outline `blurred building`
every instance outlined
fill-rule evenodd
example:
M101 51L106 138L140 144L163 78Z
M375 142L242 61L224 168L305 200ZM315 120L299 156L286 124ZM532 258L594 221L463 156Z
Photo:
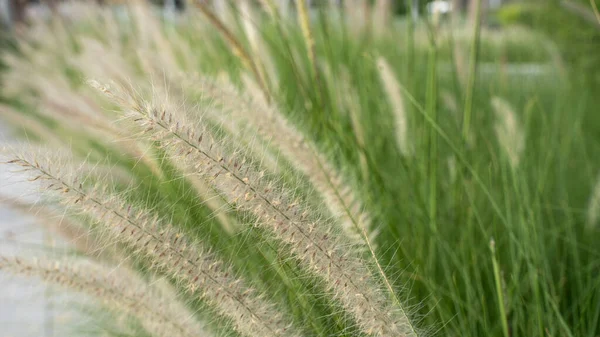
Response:
M374 3L376 10L406 14L410 15L415 19L424 14L445 15L465 15L470 18L474 15L474 8L477 0L352 0L305 0L309 6L329 5L360 8L365 6L369 3ZM26 19L27 6L35 4L53 11L62 0L0 0L0 23L4 29L10 28ZM240 0L146 0L168 10L184 10L188 1L200 1L211 4L216 11L226 7L229 1L242 1ZM496 9L509 0L479 0L481 4L481 12L485 13L488 9ZM293 10L295 0L274 0L284 13ZM106 4L124 4L129 0L78 0Z
M28 8L39 7L51 12L54 11L61 2L67 2L64 0L0 0L0 26L4 29L10 29L20 23L25 21ZM186 0L148 0L148 1L157 5L172 9L179 10L185 10ZM94 2L98 4L124 4L132 0L78 0L82 2Z

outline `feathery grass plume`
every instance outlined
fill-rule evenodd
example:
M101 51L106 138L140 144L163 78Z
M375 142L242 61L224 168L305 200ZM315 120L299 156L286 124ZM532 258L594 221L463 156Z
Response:
M258 0L258 1L263 9L268 13L271 18L275 19L279 16L279 11L278 7L274 2L274 0Z
M111 124L107 120L101 113L101 111L90 98L69 89L70 85L65 79L57 78L54 76L46 76L39 74L33 79L21 79L13 81L16 83L27 81L26 85L36 91L37 95L34 99L45 108L40 110L41 114L50 118L58 120L62 125L75 126L87 126L89 130L97 133L110 134L118 134L118 130ZM12 74L18 77L18 72Z
M183 35L183 30L180 24L166 27L162 24L161 19L149 7L147 3L138 3L132 6L131 14L135 23L136 33L140 41L134 42L135 53L136 57L144 71L144 75L158 73L161 75L164 73L177 74L185 73L187 69L193 69L198 66L196 58L197 51L192 50L192 47L189 42ZM113 53L116 49L119 61L128 55L109 45L105 47L107 54ZM87 73L89 77L98 78L98 75L94 75ZM135 76L127 76L128 81ZM123 75L129 72L124 70ZM204 32L197 32L198 35ZM160 69L160 73L155 70Z
M392 21L393 12L393 5L391 0L375 0L374 9L372 14L373 18L374 32L380 36L384 34L389 31L389 27Z
M231 215L230 217L228 204L222 199L220 195L211 189L207 183L193 174L186 174L186 177L194 188L199 197L203 200L203 204L211 210L211 216L217 218L217 219L227 233L232 234L238 231L241 227L238 221ZM172 163L179 168L182 172L187 173L187 168L175 161Z
M600 24L600 12L596 3L594 0L591 0L589 1L591 5L595 16L599 24Z
M60 144L61 140L50 130L48 126L41 123L39 119L28 116L18 111L13 107L0 104L0 121L12 125L15 130L24 131L29 138L29 131L36 137L43 139L49 144Z
M391 106L395 123L395 131L397 144L400 151L404 156L409 156L412 152L412 145L409 141L408 128L408 119L405 108L404 100L401 91L401 86L397 78L388 62L382 57L377 58L377 65L381 81L383 85L386 95Z
M269 101L271 98L265 80L261 75L256 63L244 47L231 31L227 27L210 9L206 4L200 1L193 1L193 3L200 11L214 26L223 36L232 49L234 55L240 58L242 62L255 76L263 92L265 99Z
M231 118L233 116L221 108L218 102L212 102L216 106L213 108L203 109L203 116L212 123L228 133L228 138L233 140L248 151L248 155L254 158L261 158L260 164L271 172L276 173L282 173L282 166L277 154L270 150L269 146L270 140L257 135L256 130L250 127L245 119ZM256 86L256 82L246 74L242 74L242 80L250 92L257 94L261 90ZM262 103L267 104L261 95L252 97ZM205 99L211 99L212 98L206 97Z
M247 98L256 103L256 105L267 107L270 105L269 102L265 101L259 94L259 88L256 82L246 73L241 74L241 81L245 90L247 94ZM233 78L228 81L221 81L222 85L226 87L226 83L233 83ZM234 92L237 92L236 88L232 86L231 87ZM223 97L222 92L218 97ZM208 82L206 81L199 81L202 82Z
M190 87L198 87L205 97L221 107L231 116L231 120L242 121L243 125L257 130L259 135L277 147L283 156L308 178L311 184L323 199L331 215L338 218L344 232L357 245L365 244L363 233L373 240L375 231L372 227L370 215L365 210L360 199L348 185L347 181L335 170L333 164L308 141L300 131L289 122L285 118L275 107L262 100L246 95L238 90L233 85L204 78L189 84Z
M210 185L189 170L187 166L182 164L179 160L172 160L171 163L181 171L183 176L190 182L197 194L203 201L204 205L208 207L212 212L212 216L216 217L227 233L231 234L237 232L240 228L238 221L234 217L230 216L228 204L222 198L218 193L211 189ZM235 126L235 121L228 121L221 119L216 121L219 125L224 127L227 131L237 135L240 139L247 140L244 136L250 136L246 133L239 133ZM160 95L160 97L171 97L172 93L166 93L168 89L155 85L152 87L154 95ZM174 106L169 99L165 103L171 109L177 109L182 110L186 106Z
M41 116L28 118L28 114L21 113L24 128L40 134L46 140L61 143L70 143L72 137L76 136L79 141L71 145L76 148L84 147L91 142L102 142L108 148L112 148L142 162L151 169L156 176L163 177L163 172L149 150L147 144L133 141L114 124L114 114L100 107L101 103L106 105L105 97L99 95L88 87L72 83L73 79L54 68L47 70L47 64L54 64L61 61L43 59L38 55L46 55L46 51L37 51L26 51L26 57L18 58L9 54L2 58L10 64L10 69L5 73L6 79L12 84L5 94L12 99L19 100L36 107L34 116ZM96 40L83 37L79 40L81 51L76 54L69 50L63 52L72 56L68 61L69 67L84 74L100 76L115 75L120 82L127 83L127 78L135 78L123 57ZM38 33L49 40L59 44L52 32L52 27L46 27L48 30ZM11 111L1 116L15 121L19 113ZM118 140L118 144L106 143L105 139ZM96 55L103 55L100 61Z
M372 228L370 215L366 212L359 198L323 155L292 125L272 106L267 102L253 95L249 96L238 91L234 86L220 83L205 78L197 82L190 83L189 87L200 87L201 92L214 103L221 105L232 116L231 120L244 121L245 126L252 125L265 140L273 141L287 160L308 177L311 184L323 199L327 208L332 216L337 219L344 231L345 236L351 240L353 248L360 250L367 249L376 265L379 273L391 295L395 297L395 293L376 256L375 251L376 245L374 244L378 231ZM341 83L349 83L347 80Z
M261 50L265 49L261 42L261 38L256 26L257 22L253 8L249 1L250 0L241 0L239 7L241 19L245 34L250 45L250 48L253 54L253 59L259 72L261 78L268 82L262 60Z
M99 89L121 104L127 112L127 116L140 126L149 137L163 144L164 149L177 156L205 179L228 200L232 207L239 211L252 213L256 218L255 225L267 228L280 240L287 244L295 257L324 280L334 296L353 316L364 333L381 336L415 336L416 332L402 308L396 306L397 302L383 294L378 281L373 277L364 261L352 253L344 239L331 233L332 222L318 217L299 200L294 198L293 192L282 187L264 171L258 171L251 159L214 140L209 129L200 124L194 128L192 123L183 119L176 119L171 112L149 104L130 92L116 91L100 85Z
M348 112L357 145L357 153L358 153L363 181L369 181L369 171L370 171L366 154L366 135L362 120L361 111L361 106L358 94L356 90L352 85L349 77L346 72L345 80L340 86L344 94L339 96L341 96L345 107Z
M44 139L60 141L60 137L66 137L64 130L68 130L77 133L85 132L85 138L104 139L120 139L119 150L127 153L133 157L140 158L151 167L155 167L149 156L142 156L143 149L138 148L140 144L130 141L112 122L109 113L100 108L97 92L92 96L88 87L78 88L69 77L55 69L46 70L47 64L54 64L57 60L44 60L37 56L46 54L42 52L27 51L25 57L19 58L8 54L2 58L10 65L10 69L5 75L11 86L5 93L9 97L37 107L33 116L40 115L37 121L25 114L21 114L25 128L36 132L40 132ZM115 53L104 53L105 46L86 60L78 62L83 55L71 58L69 64L86 72L96 68L102 68L91 72L106 75L109 69L118 67L114 73L123 74L122 70L127 68L122 59L115 57L107 58ZM40 32L50 40L59 43L52 33L52 27L47 27L50 32ZM15 120L17 112L8 111L1 116ZM104 55L103 60L108 63L96 62L98 53ZM85 53L87 44L83 43ZM96 40L92 43L100 45ZM50 124L48 120L55 122ZM42 131L48 129L47 133ZM94 62L89 61L94 58Z
M458 104L456 99L452 93L447 90L442 89L440 93L442 102L443 102L445 108L447 109L453 114L457 121L459 120L458 111Z
M110 48L99 41L92 38L82 37L79 42L81 50L78 54L74 56L68 61L86 76L105 77L120 83L126 83L132 79L137 78L136 74L134 70L123 57L120 53L115 50ZM140 62L145 69L149 68L145 58L140 57ZM98 59L96 56L102 54L104 58ZM142 50L148 52L146 48Z
M315 90L320 94L320 83L316 57L315 42L314 37L311 31L310 24L309 11L306 0L295 0L297 13L298 13L298 18L301 28L308 56L311 66L316 87Z
M244 31L249 42L252 53L258 70L261 76L265 81L267 85L275 86L279 83L276 80L278 72L274 63L272 55L269 53L269 49L259 31L257 26L260 19L254 9L249 0L245 0L240 3L240 14ZM256 83L261 90L262 91L260 80L255 78ZM265 99L267 98L261 93L259 94Z
M258 57L257 52L259 48L258 42L259 34L257 30L256 23L255 15L252 6L248 0L242 0L239 6L240 14L242 23L246 37L255 56Z
M102 257L114 260L108 257L113 253L107 253L106 247L90 235L86 225L78 219L66 215L67 210L38 202L32 203L15 198L11 198L0 196L0 205L7 205L10 209L25 215L33 216L36 224L40 225L51 232L57 234L62 238L66 239L67 243L78 251L92 256L102 252Z
M152 51L153 55L157 55L161 63L168 69L175 69L179 67L171 45L164 35L160 30L161 26L159 22L152 12L150 7L144 2L135 0L129 6L136 29L138 41L140 42L135 44L138 49L138 53L143 54L144 51Z
M453 55L454 65L456 73L459 83L463 88L467 85L468 77L468 69L467 56L465 53L465 48L462 43L460 43L452 49Z
M62 202L75 208L94 219L108 237L108 243L120 242L132 249L136 256L146 257L151 263L151 267L176 279L190 292L205 300L219 312L222 316L232 320L237 330L242 334L248 336L298 336L280 312L276 311L271 304L257 296L252 288L246 287L241 279L236 278L231 270L212 253L205 249L200 243L190 241L186 236L151 213L139 210L114 196L106 195L100 192L88 190L84 187L82 177L55 172L53 163L39 160L33 154L30 158L26 155L17 155L6 163L19 166L25 171L30 172L33 176L32 180L44 182L46 190L58 192Z
M499 144L507 157L512 168L515 169L518 167L522 153L525 147L525 135L522 130L516 115L510 104L501 98L497 97L492 97L491 104L496 116L495 130Z
M49 282L92 296L102 301L112 308L117 308L138 319L147 332L156 337L172 336L177 337L186 337L209 336L204 327L192 318L193 314L188 311L176 298L168 297L157 289L149 286L130 270L123 268L107 267L88 261L69 259L56 260L40 259L28 259L15 257L0 256L0 270L8 271L17 274L37 277Z
M368 18L369 14L369 5L367 0L356 0L352 1L344 1L342 7L344 14L346 29L352 33L356 35L360 35L367 31L370 19Z
M588 204L587 213L587 224L588 228L596 228L600 217L600 174L591 192Z
M315 58L314 51L315 42L310 29L310 25L309 14L306 1L304 0L295 0L296 5L296 9L298 13L298 17L301 27L306 48L309 54L309 59L313 67L317 66Z

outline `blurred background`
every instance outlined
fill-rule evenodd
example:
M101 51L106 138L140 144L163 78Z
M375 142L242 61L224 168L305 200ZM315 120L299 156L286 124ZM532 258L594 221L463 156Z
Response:
M529 45L518 46L518 42L527 43L516 38L504 38L504 50L496 50L497 44L486 46L485 41L481 51L485 60L487 55L500 57L500 61L512 63L508 70L524 74L540 74L554 66L544 68L549 58L577 66L582 72L577 75L598 84L598 66L600 57L597 52L600 41L600 25L595 10L599 5L599 0L410 0L306 0L313 16L317 17L319 12L326 8L335 7L358 13L355 19L372 26L374 30L391 25L414 23L424 25L428 22L439 26L441 31L459 30L464 32L465 28L473 28L476 18L480 19L484 30L495 31L508 30L512 27L525 27L543 35L544 39L550 40L553 44L533 48ZM72 4L80 1L112 7L117 10L128 3L124 0L92 0L72 1L50 0L0 0L0 22L5 33L13 32L28 20L50 17L56 15L76 17L85 15ZM164 13L164 17L176 21L178 16L184 16L194 2L190 0L147 0ZM294 15L294 0L274 0L278 8L287 16ZM217 12L226 12L230 3L226 0L198 0L211 6ZM523 67L516 66L523 63L531 63ZM257 5L262 1L249 1Z

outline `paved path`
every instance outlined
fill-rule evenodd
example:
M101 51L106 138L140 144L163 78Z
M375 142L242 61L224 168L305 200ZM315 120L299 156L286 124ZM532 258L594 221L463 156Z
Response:
M46 299L46 291L57 291L48 289L44 284L37 280L24 277L19 277L0 271L0 337L53 337L59 335L52 333L56 320L62 317L52 308L54 304ZM19 254L26 255L39 254L43 244L49 240L49 235L36 225L33 217L20 214L0 204L0 255L12 255ZM26 185L21 184L8 171L6 166L0 165L0 197L9 197L35 198L36 193ZM8 137L6 127L0 123L0 147L6 143Z

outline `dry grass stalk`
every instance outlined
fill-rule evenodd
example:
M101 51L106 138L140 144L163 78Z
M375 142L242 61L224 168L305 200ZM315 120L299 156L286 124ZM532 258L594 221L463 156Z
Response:
M7 198L0 196L0 204L5 205L16 211L26 215L33 216L37 224L67 240L67 242L77 250L90 256L96 255L102 250L102 257L107 257L112 254L106 254L106 247L97 240L92 237L85 225L76 219L66 215L66 210L54 207L37 202L35 203L28 202L14 198Z
M383 57L377 59L377 64L381 81L387 97L392 109L393 115L395 122L395 132L397 144L400 151L404 156L409 156L412 152L412 147L409 141L410 138L408 132L408 118L406 113L404 99L401 92L401 86L391 67Z
M304 40L312 70L317 92L321 89L317 86L320 86L319 75L317 65L315 45L315 40L310 28L310 24L309 11L305 0L295 0L298 17L302 32Z
M393 16L393 5L391 0L376 0L374 5L373 14L373 27L375 34L382 35L389 31L390 25L392 22Z
M269 49L257 28L257 25L260 19L255 12L249 0L243 0L240 5L241 18L244 30L250 45L254 60L260 75L260 78L254 80L262 92L262 88L260 80L262 78L266 85L276 85L275 78L278 74L271 55L268 51ZM266 98L261 91L260 96L264 99Z
M198 87L205 97L221 107L229 116L230 120L238 121L247 128L251 126L251 133L257 132L266 141L270 142L277 147L282 155L308 178L311 184L323 199L331 215L338 219L347 236L351 238L358 245L364 245L363 231L367 232L370 239L373 232L370 221L370 217L365 211L360 199L337 172L327 158L316 149L303 135L299 130L286 120L276 108L263 101L239 92L234 86L205 79L190 83L189 87ZM216 111L223 116L222 111Z
M193 315L175 299L167 297L145 283L131 271L124 268L105 267L98 264L76 260L65 260L29 259L0 256L0 270L8 271L16 274L37 277L49 282L92 296L104 302L111 308L117 308L137 318L148 333L157 337L169 336L178 337L194 337L208 335L199 323L189 318Z
M276 19L278 16L279 11L278 7L274 2L273 0L258 0L258 1L263 9L268 13L271 18Z
M29 117L17 111L12 107L0 104L0 121L13 125L15 130L24 131L27 136L29 131L35 136L45 140L49 144L61 144L61 140L45 125L43 124L37 119Z
M106 196L99 192L85 190L80 177L71 178L64 174L54 173L53 164L42 162L36 158L28 158L24 155L18 155L7 163L22 167L24 171L30 171L33 176L32 180L45 182L46 189L59 193L63 202L78 209L94 219L103 228L110 242L120 242L131 248L137 256L144 256L152 262L151 268L163 272L180 281L187 290L205 300L223 316L231 319L239 332L248 336L293 336L297 335L279 312L274 309L271 304L258 297L252 289L245 286L215 255L204 249L200 243L188 240L184 235L151 214L137 209L113 196Z
M255 152L248 154L232 146L227 138L212 137L214 128L196 124L193 116L180 111L182 107L170 104L163 108L158 104L149 104L140 99L137 94L106 91L118 110L127 110L127 116L144 129L142 138L125 133L137 146L151 148L156 144L145 140L159 141L161 150L173 159L186 179L190 179L203 198L202 188L214 189L236 211L253 214L257 225L270 230L279 241L284 242L306 269L310 269L323 280L332 294L354 318L363 333L373 335L416 335L398 303L384 294L383 288L370 272L367 264L352 248L366 243L376 263L375 254L368 237L370 218L364 213L358 198L323 156L269 104L267 96L264 100L249 99L233 89L234 97L223 97L228 93L217 85L211 95L220 96L219 102L236 122L228 132L236 132L236 126L249 131L260 130L259 144L274 143L293 165L297 164L326 202L331 218L325 219L320 213L306 205L296 191L283 186L271 166L256 162L264 157L264 147L248 144ZM102 227L106 238L131 248L144 261L155 261L153 268L177 279L183 287L197 294L200 286L204 287L199 295L225 316L233 320L241 334L262 336L295 334L269 308L252 306L266 302L252 294L236 297L243 285L225 276L229 271L219 263L217 257L187 239L161 219L153 218L149 212L137 210L118 198L103 192L86 190L77 178L52 173L48 166L31 161L16 162L38 172L35 180L52 181L46 186L60 192L65 203L91 217ZM102 54L112 48L90 41L81 41L84 51L77 65L84 74L98 76L113 75L122 86L138 78L119 51L110 53L111 62L93 62L94 55ZM148 29L145 46L132 62L142 65L142 72L155 73L162 63L169 73L179 74L179 68L169 52L152 58L145 54L170 45L159 30ZM348 237L357 234L365 240L349 240L330 229L341 224L348 229ZM206 274L197 274L198 269L220 275L215 277L226 284L219 290ZM313 46L310 58L316 77L317 73L313 39L305 33L305 41ZM112 120L102 110L99 121L113 127ZM391 294L392 290L379 264L377 265ZM264 79L254 74L259 87L264 87ZM310 35L307 10L303 21ZM95 104L89 109L94 115L101 110ZM147 23L140 22L140 29L146 32ZM252 121L251 127L243 128L242 123ZM55 101L47 100L43 104L50 107ZM49 72L46 77L64 76ZM197 261L192 258L198 255L204 256ZM63 85L59 91L71 90ZM30 87L30 83L23 83L24 88ZM88 119L80 124L90 124ZM49 92L46 97L54 99Z
M48 64L62 63L55 54L46 50L31 50L31 44L25 41L20 43L25 49L25 57L17 58L8 54L2 57L10 66L10 71L6 73L7 80L12 84L6 95L41 107L35 111L48 119L58 122L53 128L37 119L31 118L8 107L0 107L3 111L2 118L8 119L16 125L22 124L24 129L57 144L66 141L60 138L61 131L67 129L94 139L117 139L120 143L114 146L122 152L140 160L155 172L157 176L162 176L162 172L143 144L132 141L113 122L110 112L100 107L101 101L95 91L92 96L88 87L75 89L62 73L57 73L57 67L46 69ZM96 40L82 39L81 44L82 50L80 54L68 60L69 64L92 76L113 76L125 83L131 72L121 56ZM58 45L62 42L52 33L52 27L46 27L47 31L39 34ZM101 53L104 58L97 58Z
M270 95L264 78L263 78L256 64L252 59L250 55L244 47L235 36L227 27L208 7L205 3L198 1L193 1L193 3L207 18L223 36L232 49L233 52L242 62L255 76L259 82L261 89L262 87L263 94L266 100L271 100Z
M342 100L349 114L357 145L357 153L358 153L363 181L368 181L369 177L369 167L366 152L366 133L363 124L360 106L361 108L360 100L355 88L351 85L349 81L346 81L342 86L345 93L342 97Z
M521 157L525 147L525 135L514 111L508 102L498 97L493 97L491 103L496 115L497 121L495 127L495 131L500 145L508 159L511 166L515 169L518 167Z
M588 203L587 216L587 224L588 228L596 228L600 217L600 175L597 181L592 190L590 198Z
M128 117L135 121L149 137L162 143L165 149L177 155L222 194L232 207L243 212L251 212L257 218L256 225L270 230L280 240L287 244L297 259L324 279L334 295L354 317L364 333L382 336L414 336L415 332L401 308L397 308L393 300L383 295L377 281L372 277L368 268L360 258L352 254L341 237L332 234L327 220L317 217L294 196L293 192L281 187L263 171L257 171L251 160L215 141L208 130L201 125L193 129L193 123L175 117L170 111L148 104L131 93L115 92L105 87L97 87L125 107Z
M265 139L272 140L286 158L309 178L311 183L323 198L328 209L332 216L340 221L345 234L353 243L352 247L363 247L368 250L386 287L389 294L395 298L395 293L376 256L374 246L372 242L377 233L372 229L370 216L365 212L358 198L323 155L307 142L298 130L286 121L284 117L266 102L246 96L237 91L233 86L204 79L199 82L190 83L190 87L200 86L203 93L214 102L226 107L233 120L243 121L254 124L254 126ZM395 299L397 305L401 307L400 303Z
M369 18L370 14L370 3L366 0L353 0L351 1L343 1L343 9L345 19L346 17L345 23L348 30L356 35L361 35L368 31L371 18Z

